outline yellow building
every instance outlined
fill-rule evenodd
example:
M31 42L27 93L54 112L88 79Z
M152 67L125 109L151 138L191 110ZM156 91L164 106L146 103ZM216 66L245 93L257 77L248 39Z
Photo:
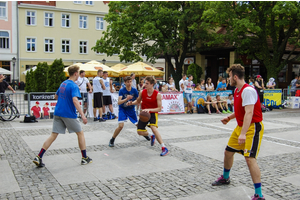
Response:
M50 64L56 59L62 58L65 66L78 62L87 62L91 60L95 60L100 61L105 59L107 65L113 65L119 63L119 59L117 55L108 57L104 54L94 52L91 48L95 45L97 40L101 37L103 32L106 28L108 24L104 21L104 17L108 12L108 4L104 1L20 1L18 7L19 31L19 52L20 68L19 73L20 81L25 81L25 76L22 72L36 65L40 62L46 62Z

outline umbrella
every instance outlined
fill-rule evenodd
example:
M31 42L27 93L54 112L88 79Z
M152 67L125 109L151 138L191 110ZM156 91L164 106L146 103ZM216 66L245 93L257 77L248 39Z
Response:
M0 74L14 74L12 72L3 68L0 68Z
M121 71L119 70L123 68L127 66L125 65L120 63L118 64L117 64L111 67L113 69L117 71Z
M120 72L120 76L125 77L123 76L128 76L132 73L135 73L136 76L151 76L149 75L156 76L163 76L164 74L164 72L153 67L142 62L139 62L126 66L119 71Z
M34 72L36 70L37 66L35 66L22 72L22 74L26 75L27 73L28 72L32 69Z

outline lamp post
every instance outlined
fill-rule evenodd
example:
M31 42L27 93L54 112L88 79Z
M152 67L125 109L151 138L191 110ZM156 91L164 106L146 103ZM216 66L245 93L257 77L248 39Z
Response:
M13 68L13 80L12 80L14 91L16 89L15 76L15 68L16 58L14 57L12 58Z
M102 61L103 65L105 65L106 61L104 58Z

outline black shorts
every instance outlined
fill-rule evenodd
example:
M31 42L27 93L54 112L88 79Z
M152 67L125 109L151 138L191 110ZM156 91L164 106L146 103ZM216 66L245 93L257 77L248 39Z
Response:
M104 106L112 104L111 96L103 96L103 104Z
M261 103L265 102L264 101L264 93L259 93L259 98Z
M158 113L150 113L151 117L150 115L150 120L147 122L143 122L139 120L138 122L137 131L146 131L146 128L147 124L150 128L150 126L154 126L159 127L157 126L158 118Z
M211 113L216 113L216 109L211 105L213 104L209 104ZM208 110L206 105L205 108L205 112L208 113Z
M102 108L103 104L103 93L101 92L97 92L99 93L94 93L93 98L94 96L93 104L95 105L92 107L97 108Z

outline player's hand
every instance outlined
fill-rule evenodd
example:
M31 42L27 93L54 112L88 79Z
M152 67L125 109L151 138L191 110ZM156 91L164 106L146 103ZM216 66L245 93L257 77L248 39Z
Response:
M89 93L92 93L94 91L90 90L89 89Z
M134 97L132 95L127 95L127 100L130 100Z
M86 117L84 115L81 117L84 124L88 124L86 123L88 122Z
M231 120L227 117L224 118L220 121L225 125Z
M126 104L127 106L131 106L133 102L132 101L128 101Z
M244 134L240 134L239 138L238 139L238 144L240 145L244 144L246 139L246 135Z
M143 109L142 112L145 112L150 113L151 109Z

